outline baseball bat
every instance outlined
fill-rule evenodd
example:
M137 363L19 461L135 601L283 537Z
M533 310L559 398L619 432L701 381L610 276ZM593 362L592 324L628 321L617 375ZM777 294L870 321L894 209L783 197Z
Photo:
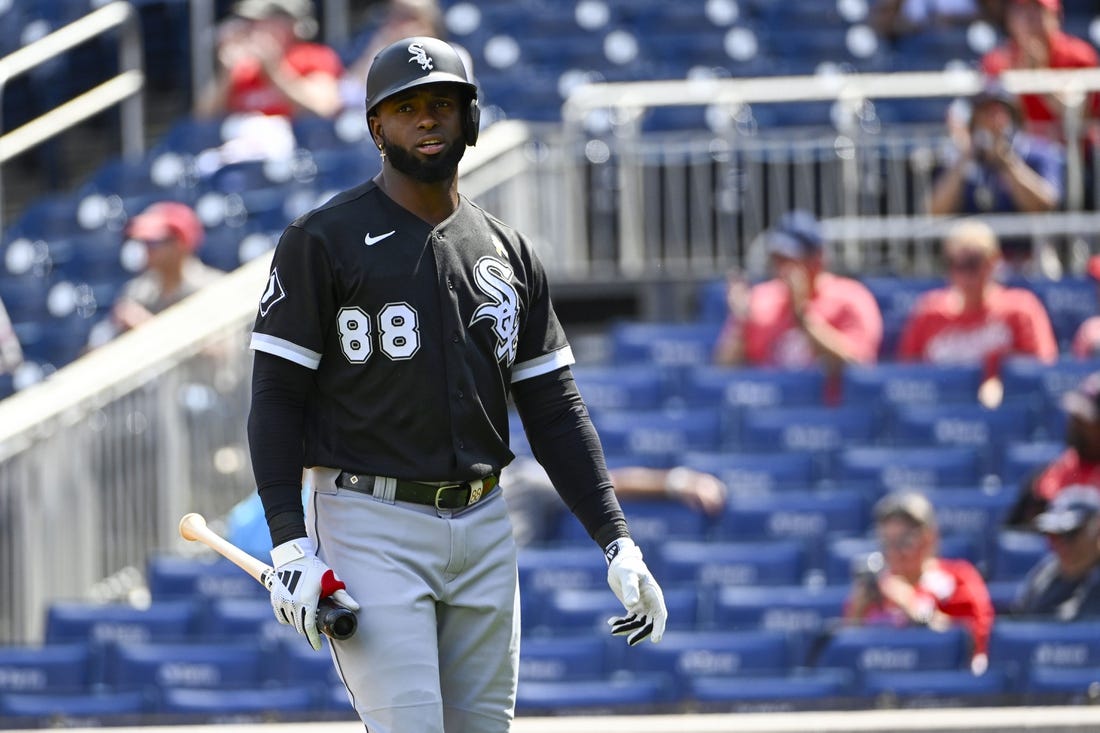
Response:
M201 542L239 567L263 586L269 589L271 580L274 576L273 568L222 537L208 527L204 517L197 513L190 513L182 517L179 524L179 533L185 540ZM317 624L319 631L333 639L340 640L350 638L357 630L357 617L353 611L338 605L327 599L320 599L317 616Z

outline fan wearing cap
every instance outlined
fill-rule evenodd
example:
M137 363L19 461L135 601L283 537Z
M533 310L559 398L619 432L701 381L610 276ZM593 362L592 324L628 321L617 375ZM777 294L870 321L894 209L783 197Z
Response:
M1067 621L1100 616L1100 488L1086 485L1074 485L1065 488L1034 521L1034 528L1048 538L1051 550L1027 575L1013 604L1012 611L1014 615L1039 615Z
M140 325L165 309L197 291L220 276L222 272L205 265L195 253L204 239L204 227L193 210L180 202L164 201L152 204L129 222L126 231L127 240L141 246L146 261L144 271L124 285L112 308L110 319L95 327L90 335L89 345L98 346L120 333Z
M1071 347L1072 354L1079 359L1088 359L1100 357L1100 314L1085 319L1076 330ZM1098 301L1100 301L1100 255L1094 255L1089 258L1087 266L1087 275L1095 281L1098 287Z
M1066 33L1062 28L1062 9L1060 0L1007 0L1005 10L1005 22L1008 38L1003 44L987 52L981 59L981 71L994 78L1009 69L1059 69L1094 68L1099 64L1096 50L1086 41ZM1020 99L1029 130L1054 140L1064 140L1062 125L1064 103L1056 94L1023 94ZM1084 109L1086 117L1093 123L1086 126L1088 138L1095 140L1098 131L1096 123L1100 118L1100 95L1091 93Z
M1009 526L1026 526L1064 490L1071 486L1087 485L1100 489L1100 372L1094 372L1082 380L1077 387L1063 395L1062 406L1067 416L1065 439L1067 446L1063 452L1024 483L1020 495L1007 520Z
M998 378L1001 361L1010 355L1029 355L1051 364L1058 358L1058 348L1048 314L1039 299L1027 289L1005 287L994 281L994 272L1000 258L1000 249L996 235L987 224L977 219L967 219L954 224L946 236L943 251L949 278L948 286L927 292L918 300L904 325L898 348L898 359L945 365L978 365L984 368L985 379L980 396L985 404L1000 404L1000 391Z
M995 613L986 585L979 571L968 560L938 557L939 536L934 508L926 496L916 491L896 491L880 499L873 508L874 523L882 557L881 567L870 586L862 581L854 583L845 607L844 618L849 624L906 626L921 625L941 631L958 624L967 629L972 643L971 669L978 675L988 667L987 650Z
M720 364L803 368L821 366L830 374L836 375L845 364L875 362L882 337L882 317L873 295L859 282L827 272L824 262L824 241L817 221L809 212L796 210L784 215L775 227L765 233L764 238L775 278L755 285L746 294L737 282L732 282L729 293L730 313L715 346L713 359Z
M344 69L336 51L323 44L308 41L316 29L311 0L241 0L232 7L232 15L219 26L217 53L218 68L215 76L196 101L195 114L201 117L214 117L235 113L256 113L289 117L304 113L330 118L341 110L339 79Z
M948 122L957 153L954 163L937 177L930 195L929 212L938 215L995 212L1043 212L1055 210L1061 203L1063 193L1064 155L1059 145L1019 131L1021 115L1017 98L995 82L970 99L970 120L964 125L952 115Z

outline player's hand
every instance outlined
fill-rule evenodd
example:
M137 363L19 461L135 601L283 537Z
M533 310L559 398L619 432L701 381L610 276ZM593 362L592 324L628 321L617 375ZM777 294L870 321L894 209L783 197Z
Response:
M278 545L271 552L275 572L269 576L269 588L273 610L279 623L293 626L299 633L304 635L315 650L321 650L320 633L317 626L318 603L323 598L330 598L334 602L353 611L359 611L360 605L347 593L345 584L337 579L332 569L316 556L316 548L311 538L300 538Z
M627 635L627 641L632 647L648 637L654 643L659 642L663 635L667 620L667 611L661 589L645 564L641 551L630 538L619 538L605 548L605 557L609 560L608 573L608 584L627 611L627 615L607 620L613 635Z

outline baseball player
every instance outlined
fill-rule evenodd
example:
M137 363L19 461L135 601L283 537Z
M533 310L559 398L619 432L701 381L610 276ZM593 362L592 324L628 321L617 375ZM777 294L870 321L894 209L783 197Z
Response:
M457 193L457 165L479 130L477 92L453 47L437 39L413 36L382 49L369 70L366 93L368 129L384 160L379 176L341 194L287 226L277 247L251 341L255 356L249 438L257 484L271 535L273 564L280 580L270 589L275 615L321 647L314 623L319 597L361 612L357 635L332 645L332 656L353 704L370 733L508 731L514 714L520 626L515 545L497 476L514 457L508 446L508 399L514 400L535 453L563 499L606 555L609 584L627 611L608 623L631 644L661 638L667 618L663 595L632 539L612 488L598 439L570 371L574 358L550 302L546 275L528 240ZM312 491L305 512L300 499L302 467Z

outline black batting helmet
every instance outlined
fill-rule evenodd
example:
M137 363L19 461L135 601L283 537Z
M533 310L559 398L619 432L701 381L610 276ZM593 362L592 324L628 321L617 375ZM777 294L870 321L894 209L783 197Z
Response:
M381 101L399 92L418 86L435 83L451 83L461 86L468 94L469 101L463 120L466 143L472 146L476 141L480 124L476 85L470 82L462 58L450 44L437 38L418 36L404 39L387 46L377 53L369 69L366 85L366 108L368 117Z

